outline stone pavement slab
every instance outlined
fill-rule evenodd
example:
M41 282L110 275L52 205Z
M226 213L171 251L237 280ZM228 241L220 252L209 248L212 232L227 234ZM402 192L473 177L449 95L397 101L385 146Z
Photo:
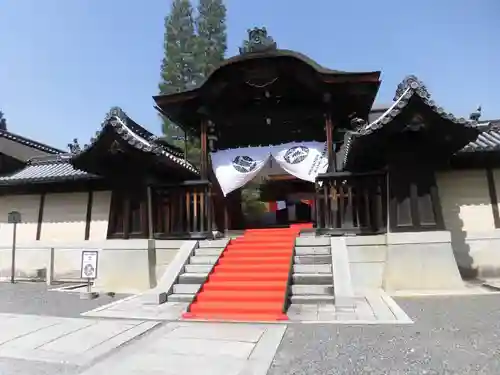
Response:
M291 323L318 323L341 324L409 324L413 323L412 321L391 297L381 290L370 290L362 292L358 291L358 295L353 298L355 303L353 307L341 307L330 304L292 304L288 309L287 314Z
M161 304L153 304L146 302L148 301L143 295L135 295L97 308L80 314L85 317L108 318L130 319L151 320L167 320L171 321L180 319L182 315L186 311L189 304L187 303L175 302L168 302Z
M289 321L279 323L309 323L352 324L411 324L411 320L390 296L382 290L368 290L366 291L357 291L353 307L341 307L330 304L292 304L287 311ZM81 314L83 316L90 317L113 318L178 321L182 319L181 317L188 307L187 303L168 302L160 305L153 305L145 302L141 295L126 298Z
M219 375L266 375L286 329L286 325L278 324L201 323L179 322L173 322L160 327L147 336L124 347L114 355L105 359L84 372L82 375L98 375L110 373L115 373L123 375L188 374Z
M81 366L85 365L155 327L159 322L146 322L138 320L111 320L101 321L93 319L48 317L42 316L7 314L0 314L0 358L12 358L25 360L68 364Z

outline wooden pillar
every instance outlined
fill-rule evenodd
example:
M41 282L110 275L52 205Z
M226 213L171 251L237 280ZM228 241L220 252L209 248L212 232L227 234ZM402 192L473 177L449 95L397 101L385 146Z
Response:
M325 116L325 123L326 139L327 149L328 161L329 165L328 168L328 172L332 172L336 171L336 160L334 151L333 146L333 126L332 122L331 115L328 111Z
M201 179L203 180L207 180L208 178L208 159L207 136L207 129L208 121L206 120L202 120L201 125L200 139L201 147L201 152L200 169Z
M498 205L497 193L495 183L493 170L489 166L486 170L486 174L487 180L490 199L490 203L492 208L492 212L495 226L495 228L500 228L500 217Z
M151 186L147 186L147 212L148 232L148 238L153 240L154 234L153 211L152 194L152 190Z

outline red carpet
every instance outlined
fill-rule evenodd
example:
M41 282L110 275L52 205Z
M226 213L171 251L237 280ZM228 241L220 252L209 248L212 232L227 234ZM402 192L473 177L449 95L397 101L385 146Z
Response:
M243 236L230 241L203 287L197 295L188 312L182 316L187 319L207 319L239 321L265 321L288 320L283 310L285 303L286 291L293 254L294 243L300 229L311 226L306 224L293 226L281 229L252 229L246 230Z

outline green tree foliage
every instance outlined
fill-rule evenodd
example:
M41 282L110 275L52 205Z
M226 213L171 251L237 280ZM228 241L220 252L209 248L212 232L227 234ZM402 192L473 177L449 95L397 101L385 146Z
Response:
M196 39L192 5L189 0L173 0L171 7L170 13L165 19L164 50L164 56L161 68L161 81L159 85L160 94L167 94L184 91L194 87L198 84L199 79L197 66L194 52L196 44ZM171 142L176 143L184 134L180 128L164 117L163 132Z
M3 112L0 111L0 130L7 130L7 122L5 117L4 116Z
M196 57L198 61L201 77L205 78L220 65L224 58L227 48L226 15L226 8L222 0L200 0L197 8L198 12L196 20L197 36L198 34Z
M226 10L222 0L201 0L198 6L196 20L194 20L192 6L189 0L173 0L170 14L165 18L164 57L161 69L161 82L159 86L160 93L165 94L184 91L200 85L209 73L223 60L226 49L226 28L225 24ZM186 136L183 131L170 120L163 118L163 131L168 141L183 149ZM200 139L194 135L189 135L187 139L187 158L198 167L200 158Z

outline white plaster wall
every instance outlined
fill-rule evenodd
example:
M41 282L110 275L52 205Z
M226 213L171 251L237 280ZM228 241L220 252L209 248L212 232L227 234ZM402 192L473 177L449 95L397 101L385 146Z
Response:
M17 241L19 244L35 241L38 223L38 219L40 202L40 195L9 195L7 196L0 196L0 245L6 245L10 246L12 243L12 224L7 224L7 217L9 212L13 211L17 211L21 213L22 222L18 224L17 233Z
M437 173L436 176L446 230L450 230L453 249L456 260L464 276L483 276L500 274L500 260L499 239L495 239L495 228L486 174L486 170L461 170ZM497 187L497 195L500 188L500 174L498 170L494 172Z
M31 279L45 277L45 274L49 259L49 248L41 248L26 246L16 248L16 271L15 273L16 277ZM0 248L0 278L10 278L11 270L11 257L12 251L10 245L2 245Z
M60 193L46 194L43 215L40 240L45 241L65 241L67 242L84 240L85 236L86 216L87 212L88 192L74 192L72 193Z
M451 230L458 230L468 232L483 232L495 229L490 201L486 174L486 170L462 170L456 171L443 172L436 174L436 178L439 192L446 229Z
M90 234L90 240L103 240L107 238L108 223L109 219L111 199L111 191L94 191L93 194L92 211L91 215Z

